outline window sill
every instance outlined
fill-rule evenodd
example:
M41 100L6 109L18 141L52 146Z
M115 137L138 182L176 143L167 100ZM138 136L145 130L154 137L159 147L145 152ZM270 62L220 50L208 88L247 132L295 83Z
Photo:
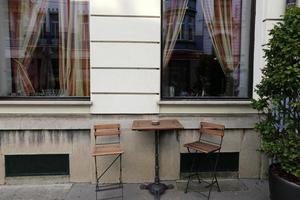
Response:
M184 100L186 101L160 101L158 102L160 110L160 113L172 114L176 113L177 114L227 114L225 115L232 114L257 114L257 110L251 108L251 101L249 100L225 100L197 101L190 101Z
M0 101L0 106L7 105L17 105L34 106L70 106L88 106L92 105L92 102L90 101Z
M211 101L171 101L173 100L169 101L168 100L164 101L159 101L158 104L161 105L230 105L250 105L251 103L252 102L248 100L244 101Z

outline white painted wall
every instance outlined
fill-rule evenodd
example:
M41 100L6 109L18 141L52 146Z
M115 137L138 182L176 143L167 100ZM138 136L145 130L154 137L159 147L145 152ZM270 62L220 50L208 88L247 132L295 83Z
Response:
M91 109L91 113L98 114L121 113L159 113L159 107L157 103L160 98L160 26L160 0L90 0L90 12L91 60L91 98L93 103ZM261 79L261 69L265 64L263 56L263 46L268 40L268 32L281 17L285 11L285 0L256 0L255 32L253 82L253 91ZM254 91L254 98L257 96Z
M96 114L112 114L159 113L158 103L160 96L160 27L160 0L90 0L90 41L91 77L91 101L92 99L91 113Z
M92 16L90 20L90 41L120 41L133 42L137 41L142 42L150 42L154 43L154 42L158 43L160 39L160 18L154 18L132 17L112 17Z
M8 46L9 42L8 37L9 39L9 24L5 22L8 22L8 16L7 1L1 1L0 13L1 25L2 25L0 31L0 82L0 96L6 96L10 94L12 90L12 83L10 75L11 73L11 68L8 66L11 66L10 59L6 59L11 57L10 52Z
M160 0L91 0L92 7L91 5L90 10L91 15L124 15L145 16L160 16Z
M90 61L92 67L111 68L159 68L160 64L160 43L155 44L149 43L103 43L91 42L90 53Z
M268 34L275 24L281 20L281 16L284 14L286 5L286 0L256 0L256 9L255 30L254 51L253 74L253 97L257 99L257 95L254 91L256 86L261 80L262 73L261 72L262 67L265 65L265 61L263 57L264 55L263 49L263 45L266 44L269 38Z

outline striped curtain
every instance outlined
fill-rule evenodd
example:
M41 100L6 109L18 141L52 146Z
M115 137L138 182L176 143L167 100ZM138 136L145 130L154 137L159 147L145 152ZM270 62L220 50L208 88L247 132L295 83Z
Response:
M9 0L8 3L10 23L11 50L11 61L13 77L13 85L15 86L17 94L20 96L28 96L34 94L35 90L31 81L29 75L28 71L31 63L33 54L35 50L41 31L42 24L45 16L47 4L47 0L34 1L14 0Z
M233 16L233 0L201 0L201 3L204 15L205 21L207 25L209 33L216 56L223 70L224 74L228 74L232 72L239 67L240 61L240 33L240 16ZM240 5L241 5L240 0L234 0Z
M59 79L60 89L64 93L61 95L68 96L89 96L90 91L89 80L89 42L88 17L88 13L84 13L88 11L88 1L63 0L65 1L59 1Z
M164 14L166 17L164 18L166 26L164 27L163 34L164 47L163 48L163 68L165 68L168 64L171 58L172 52L174 49L178 36L180 32L181 28L187 8L188 4L188 0L172 0L167 2L169 2L169 4L165 3Z

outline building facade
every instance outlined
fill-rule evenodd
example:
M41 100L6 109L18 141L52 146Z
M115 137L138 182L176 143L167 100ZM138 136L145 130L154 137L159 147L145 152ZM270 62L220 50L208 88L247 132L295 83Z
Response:
M38 155L42 158L53 157L49 165L64 159L66 171L62 172L49 169L49 174L64 174L69 182L94 182L94 163L90 153L94 144L93 133L93 125L104 123L121 123L121 143L124 148L123 171L124 181L129 183L151 181L154 175L154 134L131 131L132 121L136 119L175 118L181 122L185 129L177 132L171 131L162 133L160 137L160 172L162 180L177 180L185 171L185 156L187 152L182 144L196 140L200 121L214 122L224 124L226 128L222 152L226 163L226 155L232 155L228 161L234 167L224 170L232 172L239 178L257 178L264 177L268 163L265 157L257 151L260 145L259 135L253 130L253 125L258 119L257 111L250 108L250 100L256 96L254 89L261 77L261 69L264 65L262 45L268 41L268 31L279 21L286 8L286 0L234 0L230 1L170 0L130 0L50 1L44 0L35 2L31 5L24 5L17 0L9 1L1 0L0 18L2 26L0 41L0 63L0 169L0 183L5 184L9 176L30 175L30 173L14 167L13 163L22 163L22 157ZM118 173L116 167L105 180L112 181L117 179ZM218 8L228 9L232 15L228 17L217 12ZM225 36L221 33L230 25L222 25L225 21L230 24L231 33ZM226 40L231 41L227 51L222 49ZM171 24L172 15L182 17ZM103 168L107 160L102 159L98 162ZM38 172L33 169L31 173L41 175L45 172ZM223 2L232 2L228 6ZM182 24L176 29L176 23ZM209 20L209 16L217 21Z

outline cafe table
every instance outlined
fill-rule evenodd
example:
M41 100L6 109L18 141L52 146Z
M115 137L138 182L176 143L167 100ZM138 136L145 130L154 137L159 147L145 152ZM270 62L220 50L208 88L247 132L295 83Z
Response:
M146 133L150 132L155 133L155 176L154 183L146 184L141 185L140 188L142 189L146 189L148 190L154 195L155 199L160 199L160 195L165 192L165 190L173 188L175 186L169 185L168 186L165 184L160 182L159 173L159 136L160 132L170 130L178 130L183 129L183 127L178 120L174 119L162 119L160 120L134 120L132 126L132 130L139 131Z

